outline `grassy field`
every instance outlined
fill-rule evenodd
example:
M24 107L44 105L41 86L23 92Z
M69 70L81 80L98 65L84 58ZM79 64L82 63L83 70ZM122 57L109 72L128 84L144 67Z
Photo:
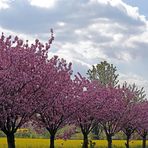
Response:
M48 148L49 146L49 140L47 139L29 139L21 138L17 138L16 141L16 148ZM55 142L56 148L81 148L82 142L82 140L65 140L67 141L61 140L56 140ZM95 148L106 148L107 146L107 144L106 140L94 140L91 142L95 142ZM123 148L125 147L124 143L126 142L123 140L113 140L113 147L116 148ZM130 141L130 144L131 148L140 148L141 146L142 141L138 140L134 140L136 141ZM0 138L0 148L7 148L6 138Z

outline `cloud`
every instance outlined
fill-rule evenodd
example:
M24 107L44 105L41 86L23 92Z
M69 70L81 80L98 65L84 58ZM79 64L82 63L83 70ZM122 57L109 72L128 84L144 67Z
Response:
M46 8L50 8L54 7L54 6L56 2L56 0L29 0L30 4L33 6L41 7Z
M123 73L125 74L121 73L123 74L120 73L120 78L119 76L120 82L120 83L124 83L125 81L129 84L134 84L135 82L136 86L138 86L139 89L143 87L144 87L145 92L148 96L148 80L146 80L142 77L133 73L125 73L127 74Z
M16 0L9 3L5 2L8 6L7 9L0 9L0 26L2 31L14 34L20 35L25 38L30 38L31 40L36 37L44 41L47 40L50 34L49 32L50 28L53 28L55 32L55 40L50 51L50 56L56 54L68 60L73 62L75 72L76 71L81 71L84 75L91 66L91 65L96 64L103 60L106 60L120 67L120 71L123 73L128 71L136 74L147 79L148 72L146 71L144 66L146 62L148 62L147 56L148 54L148 22L144 15L140 15L138 7L133 7L125 3L121 0L83 0L79 1L71 0L53 0L49 1L43 0Z
M5 9L9 8L9 2L11 1L7 0L0 0L0 11L1 9Z

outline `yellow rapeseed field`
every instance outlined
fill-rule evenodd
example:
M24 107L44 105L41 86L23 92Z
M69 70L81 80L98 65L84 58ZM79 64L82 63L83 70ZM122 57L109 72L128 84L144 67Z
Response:
M29 139L21 138L17 138L16 141L16 148L49 148L49 140L47 139ZM82 140L56 140L55 143L55 147L58 148L81 148L82 142ZM95 148L106 148L107 146L107 141L105 140L94 140L91 142L95 142ZM118 148L122 148L126 146L124 145L125 141L123 140L113 140L113 147ZM134 148L136 148L141 145L142 141L138 140L134 140L136 141L130 141L130 146ZM6 138L0 138L0 148L7 148Z

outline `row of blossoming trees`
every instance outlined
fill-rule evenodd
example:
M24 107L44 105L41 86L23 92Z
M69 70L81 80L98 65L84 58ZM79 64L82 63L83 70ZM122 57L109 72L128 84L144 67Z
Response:
M84 138L83 143L83 148L88 148L88 136L91 131L98 126L100 126L104 129L108 143L108 148L112 148L112 137L120 131L123 131L127 137L126 147L129 148L129 140L133 132L136 131L140 134L143 139L143 147L146 147L146 136L148 132L148 123L147 119L148 109L148 102L141 99L139 100L142 90L141 91L134 87L126 85L117 85L110 82L115 82L117 76L111 75L109 81L102 76L106 74L108 77L113 72L114 68L109 69L104 66L100 72L105 71L102 75L100 73L100 79L97 79L96 75L95 66L93 71L89 71L90 80L78 73L73 78L72 73L71 63L66 63L65 59L60 59L56 56L50 59L48 57L48 51L53 40L53 32L51 32L51 37L47 43L43 45L39 40L35 40L34 44L29 45L28 41L24 42L16 36L13 40L10 36L6 38L2 33L0 40L0 130L6 134L7 138L8 148L15 148L15 138L14 136L18 128L22 127L27 122L31 121L40 127L45 127L50 134L50 148L54 148L54 140L58 130L68 124L73 124L80 128ZM74 132L69 131L63 136L68 136Z

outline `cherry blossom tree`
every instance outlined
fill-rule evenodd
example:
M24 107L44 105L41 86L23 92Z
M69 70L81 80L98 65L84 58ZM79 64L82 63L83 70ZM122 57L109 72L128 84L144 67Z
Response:
M145 114L141 113L145 110L141 109L143 108L141 104L144 100L145 103L145 95L146 97L145 93L144 88L139 89L134 83L133 85L129 84L129 86L126 82L123 84L123 88L127 90L130 90L128 91L127 92L132 95L131 96L126 94L127 98L126 96L126 101L128 102L128 106L127 107L126 112L123 117L123 124L122 131L125 133L126 137L126 144L125 142L126 148L129 148L129 141L132 135L142 123L140 121L141 117Z
M101 61L99 64L95 65L92 66L92 69L89 69L87 73L89 77L90 80L96 80L103 85L107 87L110 85L114 87L116 87L117 86L119 82L118 78L119 74L117 74L117 69L114 65L109 63L106 61ZM98 139L99 138L99 134L104 130L102 128L99 123L93 130L92 133L96 135L94 136Z
M57 131L65 125L69 123L68 118L72 115L74 106L73 105L74 101L73 96L73 85L71 77L72 74L71 63L67 64L65 60L64 59L60 59L56 56L55 56L47 62L46 67L46 72L45 74L46 76L43 82L41 87L42 91L42 95L37 100L40 104L40 108L36 113L36 120L39 125L47 129L47 130L50 134L50 148L54 148L54 141Z
M126 148L129 148L129 141L132 135L136 130L138 126L139 118L138 113L139 115L138 110L139 112L138 104L131 104L128 108L126 114L124 116L123 121L123 125L122 130L126 136L126 142L125 144Z
M148 101L143 101L145 102L140 102L139 104L139 108L138 112L140 112L139 115L140 113L139 120L140 118L139 123L137 130L138 134L142 137L142 148L146 148L146 138L148 134L148 117L147 119L148 113Z
M97 81L90 81L84 77L83 77L78 73L79 74L75 76L74 85L75 83L75 88L74 90L76 93L75 97L76 101L74 105L75 107L76 105L76 110L77 110L73 116L73 120L74 120L76 125L79 126L83 135L83 148L88 148L88 136L89 134L94 128L98 123L97 119L95 118L97 113L103 107L105 100L102 94L106 90L102 90L106 88L101 85L99 85Z
M112 146L112 138L115 134L121 130L122 124L122 119L125 113L127 105L127 102L125 100L125 90L119 87L115 88L116 87L108 86L110 87L106 87L106 94L105 92L106 97L106 101L103 108L100 110L97 119L98 117L99 122L103 128L105 132L107 138L108 144L108 148L111 148Z
M38 40L34 41L36 42L30 46L28 45L28 41L24 42L16 36L13 40L10 36L6 38L2 32L0 39L0 129L7 135L8 148L15 148L15 140L14 135L18 128L20 128L23 124L27 122L34 113L36 109L37 105L34 104L35 100L38 96L38 92L40 89L39 85L42 81L42 68L43 70L47 59L47 54L53 39L53 32L50 40L49 38L49 42L44 45Z

